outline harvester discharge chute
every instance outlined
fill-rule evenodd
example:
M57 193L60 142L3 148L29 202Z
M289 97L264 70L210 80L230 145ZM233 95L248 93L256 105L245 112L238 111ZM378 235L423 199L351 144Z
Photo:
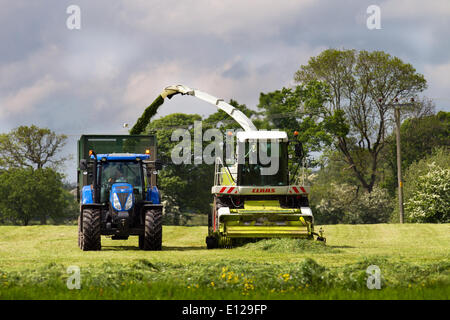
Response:
M230 164L220 158L216 158L214 184L211 191L214 197L213 207L208 219L208 234L206 242L208 248L230 247L234 244L250 239L267 238L279 238L283 237L313 239L315 235L318 240L325 241L321 229L319 233L314 232L314 219L308 201L309 187L302 184L292 184L288 168L288 144L294 142L296 158L299 164L303 157L303 149L300 142L289 140L286 132L278 131L259 131L248 117L239 110L222 100L201 91L192 89L182 85L168 86L147 109L129 133L136 134L141 133L166 97L170 98L177 94L194 96L211 104L224 111L240 124L244 131L236 132L236 161ZM276 160L277 166L275 172L268 172L267 159L260 159L260 149L274 155L271 160Z

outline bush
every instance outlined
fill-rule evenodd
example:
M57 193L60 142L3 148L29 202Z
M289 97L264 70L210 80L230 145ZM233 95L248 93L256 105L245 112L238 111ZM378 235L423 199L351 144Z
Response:
M429 170L427 174L418 177L417 182L417 189L412 196L405 204L406 211L408 212L408 221L412 222L427 223L446 223L450 222L450 169L446 168L442 168L438 166L434 163L428 164Z
M353 198L355 198L354 194L357 189L345 184L337 184L333 183L328 185L314 185L311 191L311 203L314 214L315 222L318 224L335 224L342 223L344 217ZM314 203L315 198L318 198L318 204Z
M405 210L405 220L409 222L448 222L448 216L449 198L447 194L449 189L448 185L449 181L448 174L448 170L450 170L450 157L448 148L435 149L432 154L410 165L406 171L403 178L404 182L404 189L403 187ZM395 200L395 208L391 220L398 223L398 197Z
M374 187L371 193L357 189L357 187L346 184L337 184L331 183L329 191L315 207L315 219L318 224L335 223L363 224L368 223L384 223L388 221L393 208L391 200L386 190L379 187Z

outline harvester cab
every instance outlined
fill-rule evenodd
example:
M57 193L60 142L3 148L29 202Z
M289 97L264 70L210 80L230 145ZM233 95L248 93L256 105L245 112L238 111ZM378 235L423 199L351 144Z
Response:
M79 142L79 154L80 158L79 172L80 204L79 231L79 247L84 250L101 250L101 235L111 236L112 240L124 240L135 234L139 237L139 248L149 250L160 250L162 239L162 208L160 196L156 183L157 170L161 169L161 164L152 157L151 149L155 152L154 137L136 136L82 136ZM144 153L118 152L125 150L139 151L143 146L147 147ZM110 153L97 153L95 149L112 151ZM88 159L82 157L89 146L90 148L88 154Z

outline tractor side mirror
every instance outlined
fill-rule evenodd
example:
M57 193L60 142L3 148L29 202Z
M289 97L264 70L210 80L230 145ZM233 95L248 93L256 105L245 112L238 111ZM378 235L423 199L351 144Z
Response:
M81 171L86 171L88 166L87 165L87 160L85 159L81 159L79 165Z
M304 155L304 153L303 146L301 142L297 142L295 145L295 153L296 157L300 159L300 160L303 159Z

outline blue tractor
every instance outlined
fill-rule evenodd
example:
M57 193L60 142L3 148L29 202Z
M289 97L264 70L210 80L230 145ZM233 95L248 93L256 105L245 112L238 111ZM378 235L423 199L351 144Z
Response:
M139 236L139 248L145 250L162 250L162 209L161 198L157 185L157 173L162 167L161 163L156 159L156 140L154 136L115 136L83 135L78 142L79 165L78 180L80 207L80 215L78 221L78 243L80 248L85 251L92 250L101 250L101 235L109 236L114 240L125 240L132 236Z

